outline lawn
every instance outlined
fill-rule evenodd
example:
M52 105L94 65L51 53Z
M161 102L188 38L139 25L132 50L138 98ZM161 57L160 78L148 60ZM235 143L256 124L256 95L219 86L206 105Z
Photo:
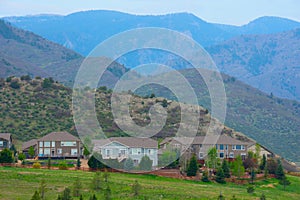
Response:
M111 195L112 199L184 199L217 199L218 195L222 192L226 199L231 199L234 194L237 199L258 199L263 192L268 199L300 199L300 177L287 176L292 183L284 192L283 186L279 185L277 180L273 179L256 182L255 187L255 192L251 194L246 193L247 185L237 185L230 183L225 184L207 183L161 177L153 175L143 175L116 173L109 173L110 176L108 182L111 189ZM82 184L82 192L85 199L89 199L91 189L91 182L96 172L89 172L65 170L30 169L7 167L0 167L0 200L14 200L18 199L22 200L31 199L34 192L39 186L42 179L46 181L47 188L46 199L55 200L60 192L66 187L72 188L72 186L78 176ZM138 197L134 197L132 191L132 185L136 179L141 184L142 188ZM103 191L94 194L100 199L103 199ZM104 188L106 183L103 183ZM74 198L75 200L80 198Z

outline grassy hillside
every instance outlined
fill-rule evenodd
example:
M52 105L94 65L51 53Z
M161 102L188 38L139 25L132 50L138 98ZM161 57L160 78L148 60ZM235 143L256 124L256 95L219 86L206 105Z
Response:
M15 78L0 79L0 99L1 103L0 112L0 128L1 132L9 132L13 134L14 138L24 141L44 135L52 131L67 131L76 134L76 130L74 125L71 108L72 90L50 79L35 79L31 80L23 77L21 79ZM163 128L155 137L163 138L169 136L173 136L177 131L180 124L180 112L187 110L194 116L199 117L200 122L198 134L205 134L210 122L211 118L207 110L201 107L194 105L181 105L177 102L168 101L166 109L168 115L166 124ZM114 122L110 107L111 92L102 87L96 91L96 108L97 116L102 128L107 136L119 136L125 134ZM132 96L130 109L133 120L139 125L144 126L151 122L148 114L150 107L156 103L162 104L164 98L144 98L137 96ZM186 132L190 132L190 130L196 128L186 124L182 124ZM226 128L222 132L230 134L235 133L232 129ZM199 108L200 113L196 113L196 108Z
M279 200L285 199L296 200L300 198L300 193L299 189L300 181L299 177L288 177L292 184L284 191L283 186L279 185L277 180L273 179L265 181L258 181L255 185L255 192L252 194L247 193L247 185L237 185L230 183L225 184L207 183L160 177L152 175L139 175L131 174L109 173L108 184L111 189L111 199L149 199L153 200L160 199L201 199L205 200L212 199L217 199L221 191L226 199L231 199L234 194L237 199L251 200L258 199L264 192L266 199ZM55 170L42 170L10 168L6 168L0 167L0 175L1 187L0 198L4 200L26 199L30 199L34 193L39 187L41 180L45 180L47 189L45 195L47 199L56 199L58 194L63 191L66 187L72 188L74 183L78 177L82 185L83 195L84 199L89 199L91 187L90 185L94 176L94 172L71 171ZM132 186L136 179L141 186L140 196L133 197ZM104 191L95 192L98 199L102 199ZM103 182L103 187L106 188L108 183ZM18 192L14 189L18 187Z

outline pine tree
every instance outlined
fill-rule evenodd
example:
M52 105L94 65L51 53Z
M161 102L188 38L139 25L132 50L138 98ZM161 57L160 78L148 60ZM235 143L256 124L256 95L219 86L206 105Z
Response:
M251 180L252 185L253 184L256 177L256 174L253 168L252 167L250 174Z
M127 171L131 171L134 167L134 163L132 159L131 158L127 158L124 163L124 170Z
M222 194L221 191L218 197L218 200L225 200L225 198Z
M47 168L50 169L51 167L51 158L49 156L47 163Z
M141 188L141 186L136 179L135 182L132 187L132 189L134 196L138 196L140 192Z
M230 176L230 168L228 163L227 160L224 159L222 164L222 168L224 173L225 178L230 178L231 174Z
M269 171L268 170L268 166L266 162L264 170L264 175L265 181L268 177Z
M284 186L284 190L287 188L285 187L291 184L291 183L286 177L285 175L279 182L279 184L283 185Z
M107 171L106 169L103 175L104 182L106 182L107 184L108 180L108 179L110 175Z
M278 160L278 163L277 168L275 172L275 176L278 180L282 180L285 176L285 174L280 160Z
M81 162L79 157L78 156L76 166L78 170L81 166Z
M106 188L104 191L104 199L106 200L110 200L111 198L111 190L108 184Z
M266 200L266 197L264 193L263 192L260 198L260 200Z
M69 188L65 188L65 189L62 194L61 199L62 200L72 200L71 194L71 190Z
M146 171L150 171L152 168L153 161L146 155L144 156L143 156L139 164L140 171L141 170Z
M187 176L196 176L198 169L197 159L196 159L195 155L193 155L189 163L187 170Z
M80 179L77 177L75 180L73 187L73 196L78 197L81 195L82 184L81 183Z
M225 182L226 184L225 177L222 167L221 169L220 167L217 171L215 181L216 179L216 182L224 184Z
M259 170L264 170L267 162L265 154L263 154L262 160L261 160L259 168L261 169Z
M44 179L42 179L40 184L39 191L41 199L44 200L45 199L45 195L47 188L46 187L46 183Z
M97 200L97 198L95 194L94 194L90 196L89 200Z
M202 181L205 182L210 182L208 174L208 170L206 170L203 172Z

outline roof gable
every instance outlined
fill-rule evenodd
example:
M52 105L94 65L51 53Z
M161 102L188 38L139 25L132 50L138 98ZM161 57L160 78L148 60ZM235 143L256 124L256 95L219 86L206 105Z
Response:
M9 133L0 133L0 139L3 139L9 141L11 140L11 134Z

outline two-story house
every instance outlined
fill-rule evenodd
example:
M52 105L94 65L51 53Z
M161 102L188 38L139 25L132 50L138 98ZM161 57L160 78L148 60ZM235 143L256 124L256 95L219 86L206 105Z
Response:
M220 159L225 159L223 158L232 159L239 155L245 160L248 150L249 143L241 141L229 136L225 135L221 135L219 136L209 136L183 137L179 137L167 138L162 141L160 145L162 152L168 148L175 149L179 149L182 153L188 151L196 155L199 160L205 160L207 156L209 149L213 147L217 148L217 154Z
M139 164L143 156L147 155L152 161L152 166L157 166L158 162L157 154L158 146L158 142L150 138L123 137L112 137L112 138L97 140L91 140L94 146L93 151L101 154L103 159L116 159L121 162L128 158L131 158L136 166Z
M0 151L6 148L10 149L12 145L12 135L9 133L0 133Z
M40 158L52 157L50 158L61 158L59 157L68 158L76 158L81 156L82 154L82 146L79 138L76 137L67 132L52 132L37 140L36 146L38 155L39 159Z

